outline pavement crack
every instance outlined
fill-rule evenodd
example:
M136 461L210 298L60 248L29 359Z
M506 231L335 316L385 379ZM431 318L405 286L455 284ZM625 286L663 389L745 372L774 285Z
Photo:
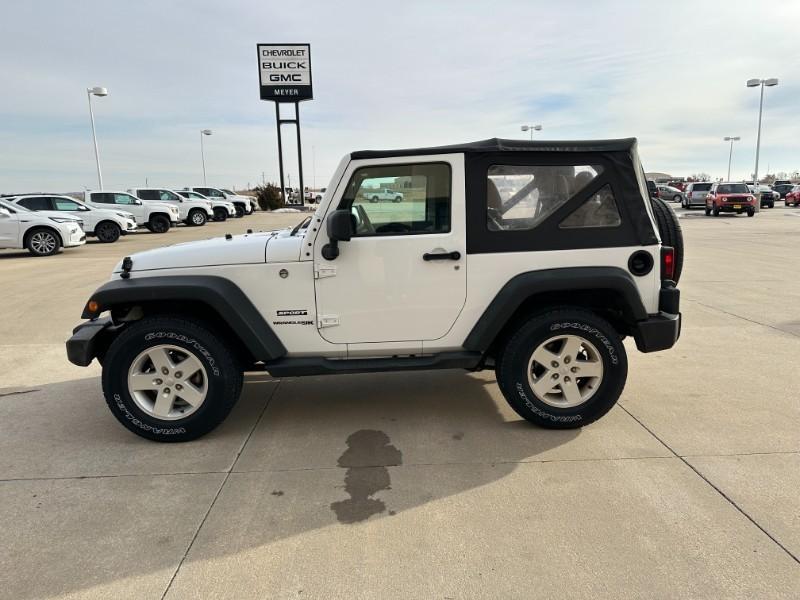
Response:
M184 563L207 519L214 507L244 449L262 420L268 407L281 385L281 380L277 384L273 389L258 417L240 446L233 460L207 509L193 535L187 547L173 573L160 599L164 600Z
M666 448L677 458L682 462L748 520L791 558L800 565L800 558L793 553L783 544L752 517L729 496L691 464L685 457L680 455L637 417L626 408L620 404L620 408L623 410L653 437Z
M38 389L31 389L12 391L13 392L0 393L0 397L4 397L9 396L26 394L41 391L41 390L37 388Z
M735 313L705 303L695 299L687 298L687 301L692 302L709 309L714 310L723 314L746 321L750 323L769 328L775 331L795 337L800 337L800 334L785 330L770 324L751 319Z

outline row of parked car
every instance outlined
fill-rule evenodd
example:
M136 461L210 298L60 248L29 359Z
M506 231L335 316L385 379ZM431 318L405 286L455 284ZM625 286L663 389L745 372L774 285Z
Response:
M762 208L774 208L775 202L784 199L788 207L792 205L797 206L800 201L800 185L785 181L780 181L770 186L763 184L756 185L751 182L694 182L686 183L682 189L672 186L647 182L652 194L665 200L680 203L683 208L690 209L697 206L707 207L707 196L717 185L732 186L743 186L744 192L758 199Z
M47 256L59 252L62 248L83 245L87 236L96 237L100 242L112 243L141 226L154 233L162 234L181 223L191 226L203 226L210 220L223 221L229 218L240 218L253 213L257 206L254 198L238 195L227 189L198 186L175 190L160 188L135 188L125 191L91 190L76 195L62 195L38 193L0 196L0 249L13 248L24 248L36 256Z

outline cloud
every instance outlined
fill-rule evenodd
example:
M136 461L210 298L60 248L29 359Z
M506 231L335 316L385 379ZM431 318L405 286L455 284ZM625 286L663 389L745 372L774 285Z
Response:
M199 129L215 130L205 145L209 179L227 186L278 178L273 104L257 100L256 42L310 41L316 99L301 105L305 173L323 186L343 154L355 149L435 145L495 137L525 137L518 127L524 123L542 123L541 139L570 139L637 136L646 169L683 174L702 170L720 176L727 168L726 134L743 136L734 153L734 173L740 178L752 172L759 93L743 86L747 77L780 77L782 84L767 91L761 164L775 170L799 169L796 114L800 57L788 32L762 24L796 22L800 16L798 2L686 1L647 3L566 0L562 2L307 2L291 5L257 2L6 2L0 30L0 67L7 85L0 99L0 192L29 189L74 190L93 185L95 174L85 88L92 85L107 85L111 95L94 103L105 181L122 188L140 184L185 185L200 175ZM287 147L287 167L296 179L297 168ZM289 146L294 134L288 126L285 131Z

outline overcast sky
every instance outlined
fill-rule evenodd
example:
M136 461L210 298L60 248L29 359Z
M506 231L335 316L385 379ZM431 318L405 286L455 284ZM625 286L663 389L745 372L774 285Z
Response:
M111 95L93 101L106 189L145 185L184 186L202 181L198 130L209 127L214 133L205 143L209 184L227 187L278 179L274 104L258 100L256 42L310 42L315 99L301 105L306 182L324 186L342 155L352 150L447 144L495 137L522 138L521 123L542 123L541 139L576 139L637 136L645 169L683 175L701 171L724 177L728 158L727 134L743 137L734 149L733 177L742 179L753 171L759 92L744 86L749 77L779 77L780 85L766 90L760 173L800 169L800 1L649 1L389 2L100 1L4 0L0 28L0 71L4 85L0 95L0 191L75 191L97 185L85 87L104 85ZM290 160L289 169L296 184L296 164Z

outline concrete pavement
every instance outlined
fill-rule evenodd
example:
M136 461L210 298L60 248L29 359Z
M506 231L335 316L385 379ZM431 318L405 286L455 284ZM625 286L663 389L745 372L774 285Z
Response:
M88 296L121 256L156 245L296 222L300 216L264 214L196 229L183 227L166 235L137 234L112 245L95 244L44 260L0 251L3 309L0 325L0 598L723 598L796 598L800 589L800 389L794 376L794 359L800 352L800 266L789 257L800 225L799 211L780 206L754 217L704 218L698 210L681 219L688 249L683 281L684 332L673 351L641 356L629 342L630 378L619 405L600 421L581 430L562 432L539 430L518 419L497 390L492 373L440 372L322 377L276 381L265 375L249 375L241 400L223 426L195 443L165 446L142 440L118 425L105 406L95 368L81 369L67 363L62 345Z

